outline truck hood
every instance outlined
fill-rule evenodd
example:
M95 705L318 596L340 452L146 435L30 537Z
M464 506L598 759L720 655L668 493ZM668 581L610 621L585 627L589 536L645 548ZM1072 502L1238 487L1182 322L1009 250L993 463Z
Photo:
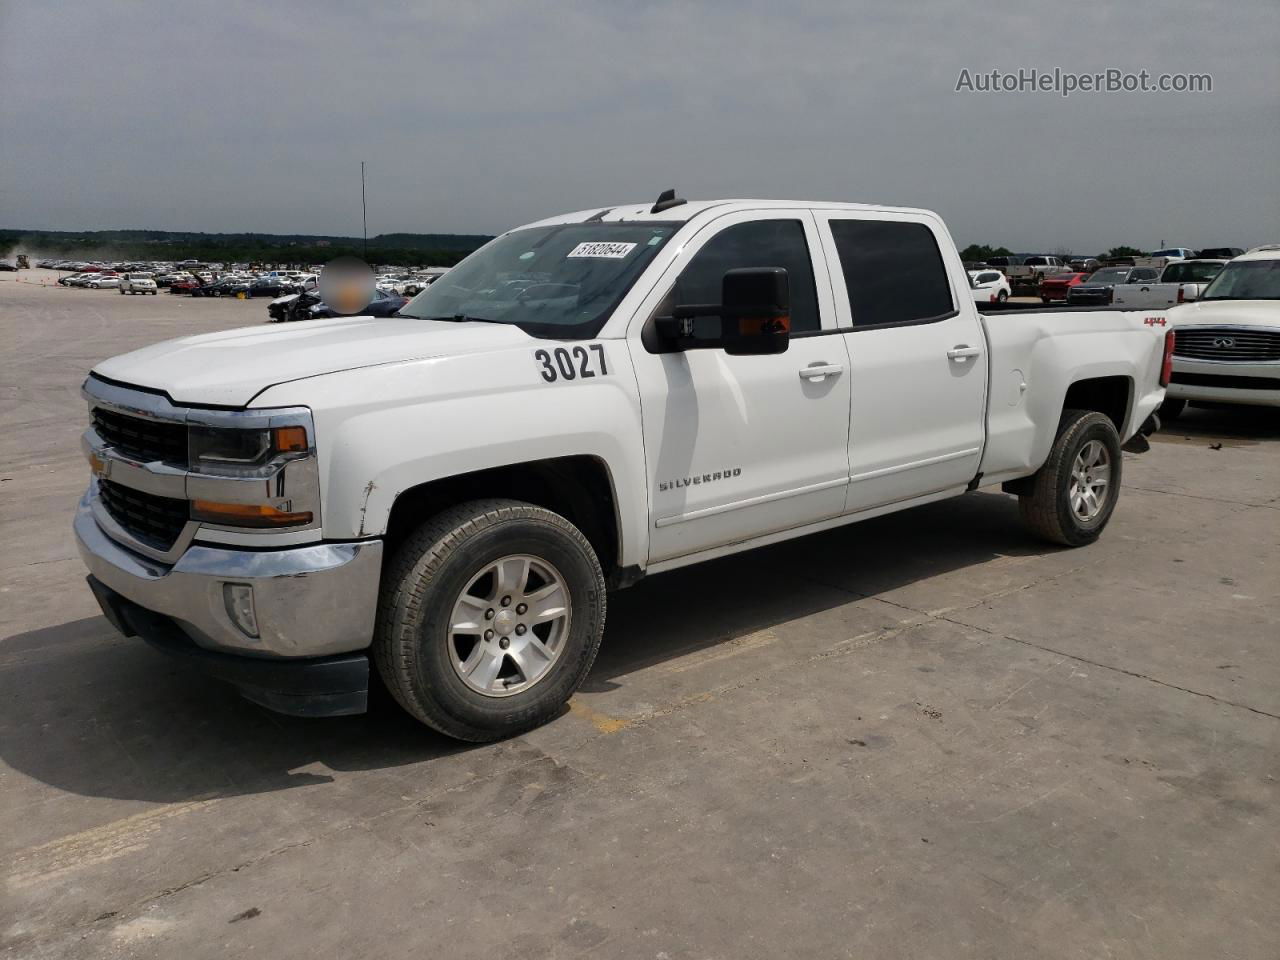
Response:
M163 391L175 403L243 407L264 389L282 383L355 368L510 348L533 340L516 326L479 322L428 321L406 318L345 317L332 319L238 329L171 340L106 360L93 368L93 374L121 383Z
M1270 300L1222 300L1218 301L1196 301L1179 305L1170 311L1168 316L1173 326L1202 325L1261 326L1280 328L1280 301Z

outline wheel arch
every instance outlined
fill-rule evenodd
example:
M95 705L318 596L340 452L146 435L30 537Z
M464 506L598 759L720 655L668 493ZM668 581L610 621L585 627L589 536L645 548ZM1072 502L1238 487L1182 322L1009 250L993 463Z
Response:
M609 466L602 458L592 455L573 455L496 466L427 481L399 492L393 500L385 529L386 556L393 555L398 544L429 517L461 502L489 498L505 498L528 502L560 514L580 529L592 546L607 577L620 567L623 547L622 524L618 505L619 501Z

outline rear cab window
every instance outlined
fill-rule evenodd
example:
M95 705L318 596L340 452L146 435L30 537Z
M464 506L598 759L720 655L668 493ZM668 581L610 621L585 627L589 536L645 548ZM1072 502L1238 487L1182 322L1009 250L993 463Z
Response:
M949 276L936 236L928 223L906 220L844 218L836 211L826 217L845 289L852 327L855 331L936 322L955 316L957 312Z

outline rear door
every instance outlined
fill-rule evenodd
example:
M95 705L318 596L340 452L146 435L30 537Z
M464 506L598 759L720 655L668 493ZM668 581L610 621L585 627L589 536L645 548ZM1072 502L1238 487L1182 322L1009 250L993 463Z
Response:
M830 266L838 320L845 333L849 356L851 411L849 441L850 481L845 509L850 513L963 487L976 475L984 441L988 358L978 315L963 284L964 273L946 231L938 220L915 214L818 211L819 229Z

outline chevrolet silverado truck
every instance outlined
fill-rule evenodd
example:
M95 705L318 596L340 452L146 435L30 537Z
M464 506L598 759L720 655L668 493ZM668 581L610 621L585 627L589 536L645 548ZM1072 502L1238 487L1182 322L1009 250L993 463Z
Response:
M1184 304L1168 312L1169 325L1176 333L1170 384L1159 414L1171 419L1180 415L1188 402L1248 406L1280 407L1280 243L1258 247L1228 262L1207 285L1196 302Z
M110 623L231 682L246 698L278 711L315 716L364 711L372 670L411 715L451 737L478 742L513 734L556 716L590 670L603 636L607 591L694 563L997 485L1017 495L1029 530L1059 545L1082 546L1098 538L1118 503L1124 443L1141 446L1163 398L1171 344L1160 315L1099 310L978 313L962 263L943 221L928 211L863 205L756 201L685 202L666 192L656 203L575 212L509 231L478 250L389 318L350 317L198 335L152 346L97 364L82 387L92 417L82 443L93 474L73 524L92 589Z

